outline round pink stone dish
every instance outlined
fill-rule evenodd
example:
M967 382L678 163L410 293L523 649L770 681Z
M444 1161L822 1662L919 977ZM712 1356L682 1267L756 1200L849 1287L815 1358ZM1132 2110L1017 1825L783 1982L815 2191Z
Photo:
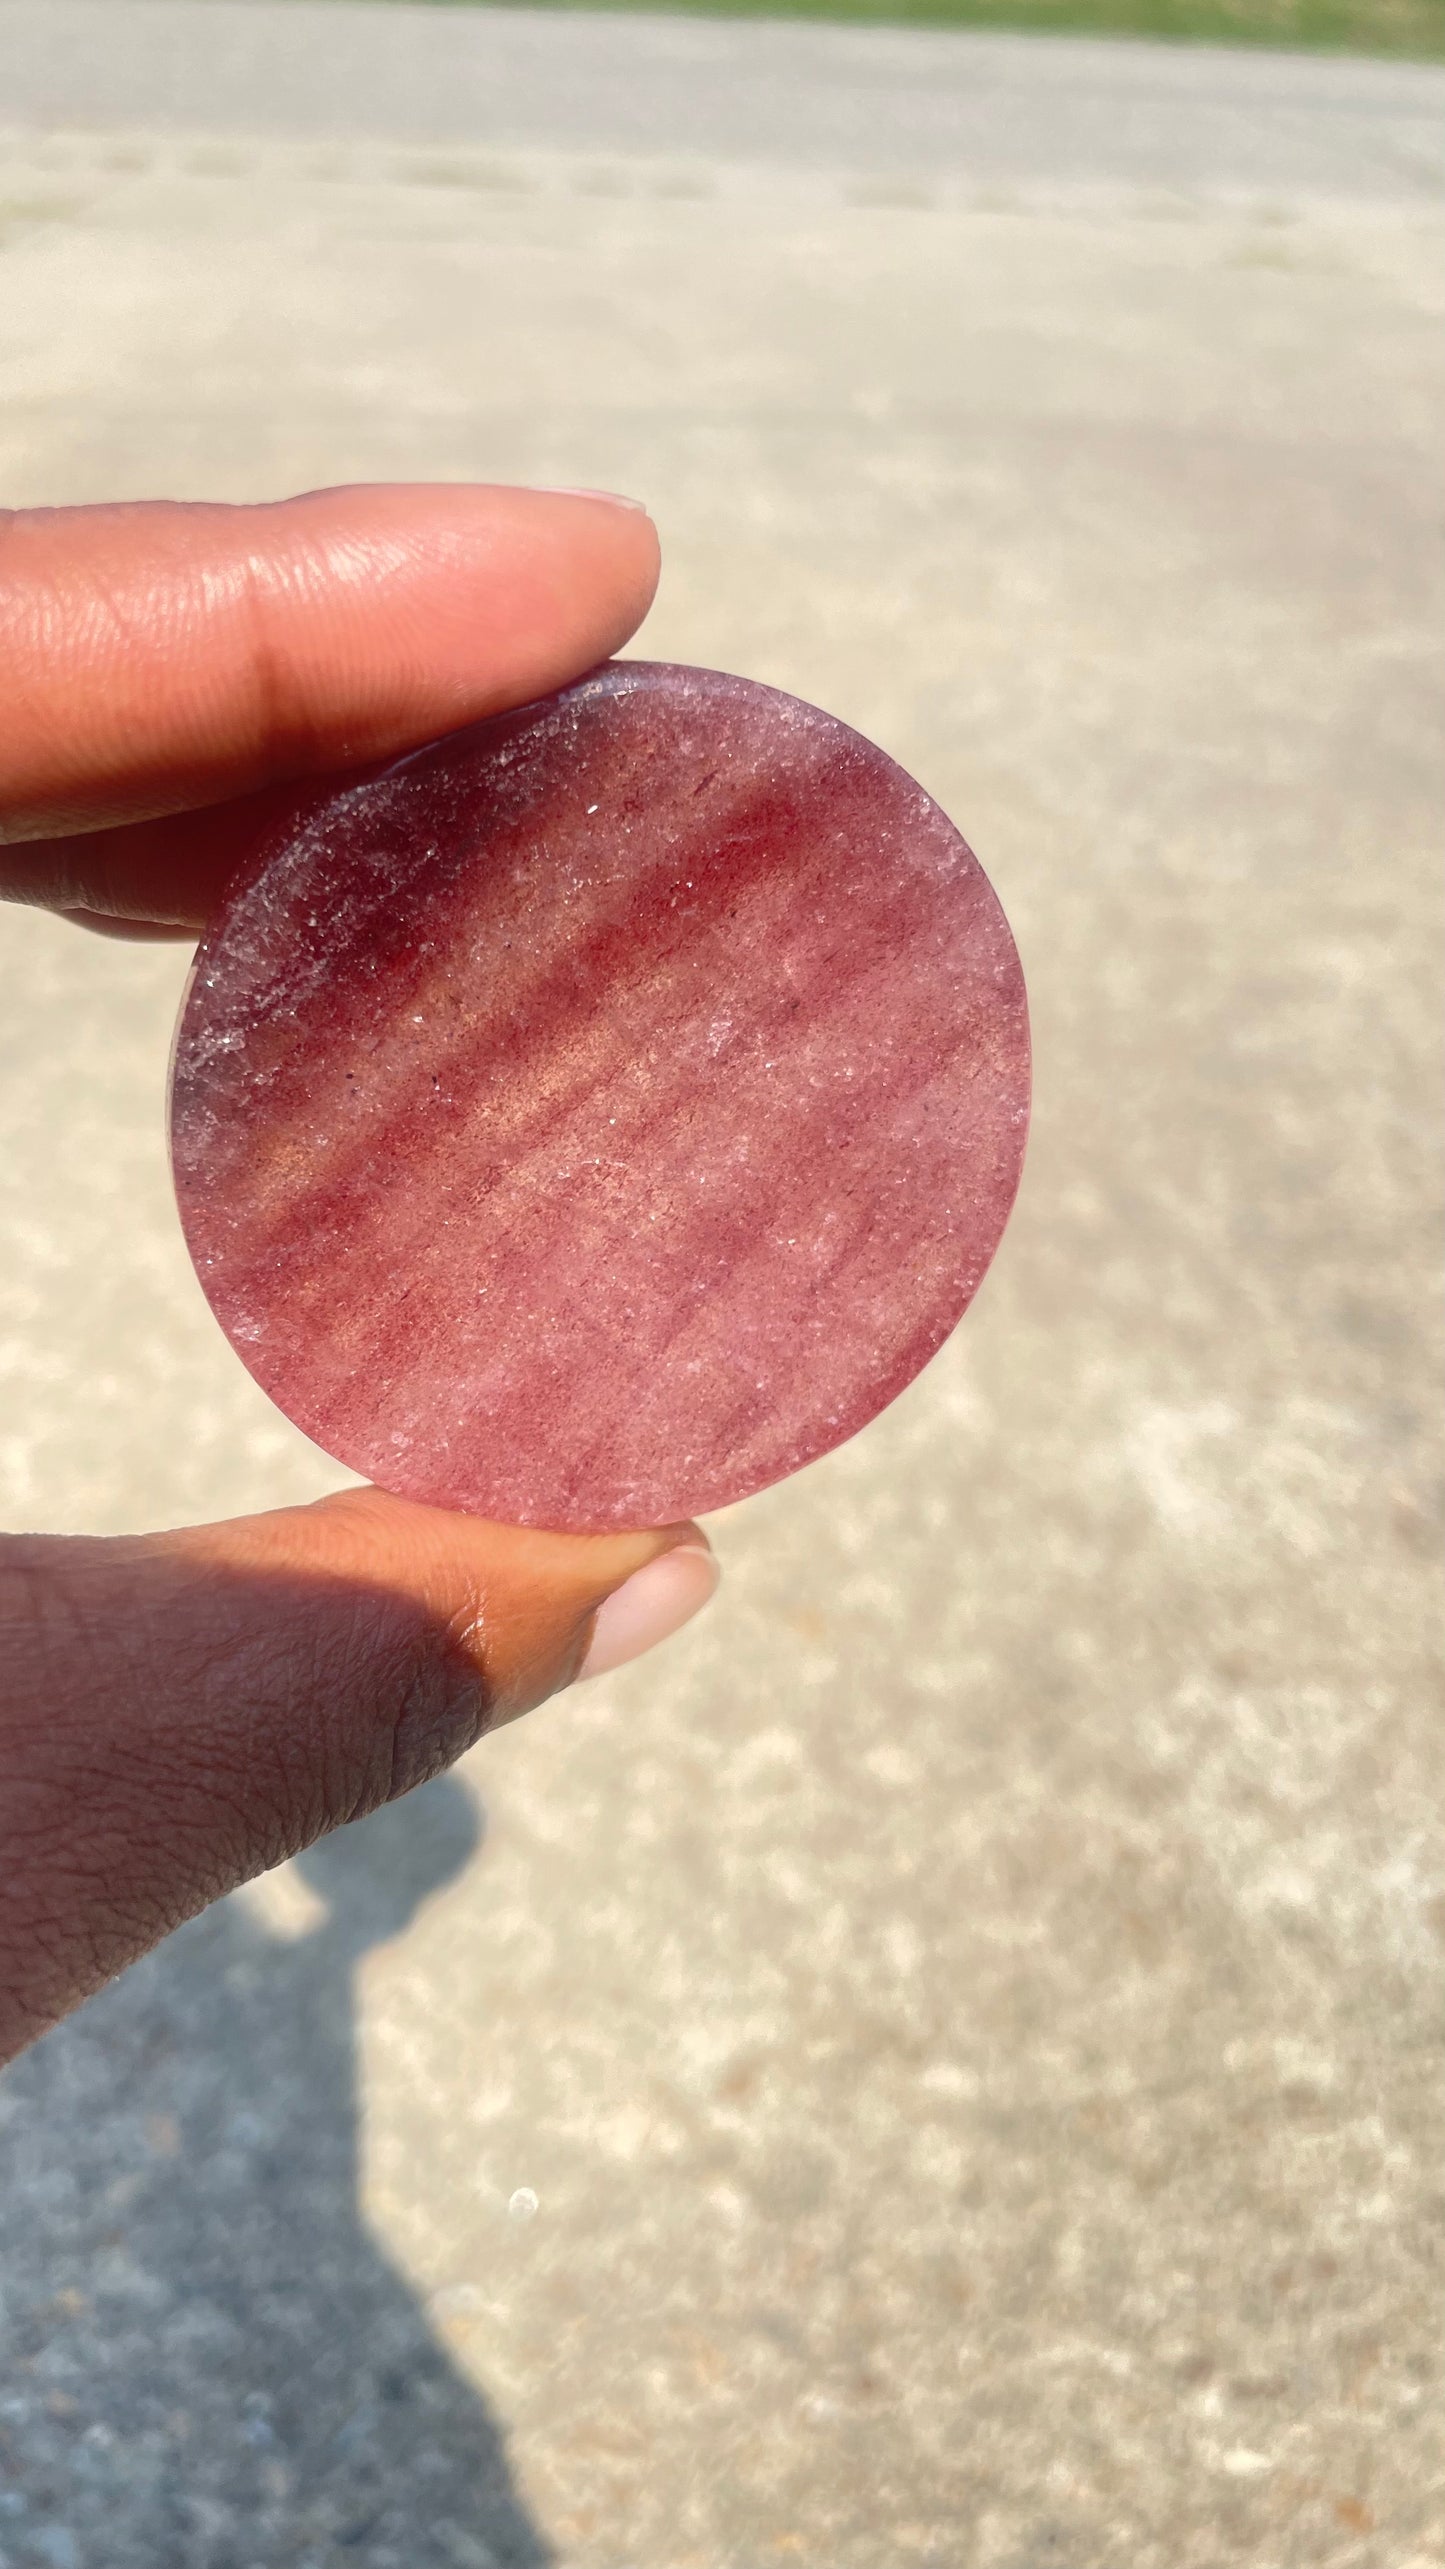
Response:
M343 1464L401 1495L519 1524L587 1532L664 1524L736 1501L831 1450L892 1401L940 1346L979 1287L1016 1195L1029 1111L1029 1047L1023 976L1006 920L978 864L945 814L882 751L820 710L761 685L706 670L625 661L310 801L230 888L200 948L178 1027L171 1092L173 1166L184 1232L211 1309L249 1370L287 1416Z

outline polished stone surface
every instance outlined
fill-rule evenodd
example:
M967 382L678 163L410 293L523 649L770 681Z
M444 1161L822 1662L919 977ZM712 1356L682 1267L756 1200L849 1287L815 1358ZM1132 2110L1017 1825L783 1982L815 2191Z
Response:
M936 1352L979 1286L1017 1191L1029 1106L1028 1028L1020 963L998 902L956 828L891 759L815 706L720 672L621 661L541 704L472 728L308 809L230 892L202 944L181 1022L172 1077L172 1158L185 1233L208 1299L244 1362L285 1413L341 1462L402 1495L496 1519L582 1531L669 1523L737 1501L835 1448L887 1405Z
M1438 1190L1440 221L1368 109L1378 67L1177 49L1159 58L1151 137L1178 182L1129 190L1141 160L1134 48L1089 47L1090 136L1119 152L1108 201L1059 205L1068 86L1049 43L1019 39L982 168L963 120L947 178L761 183L675 152L665 101L638 87L657 156L459 143L456 98L435 73L443 149L265 142L267 83L215 96L231 134L49 133L10 159L0 260L0 495L263 495L347 476L472 473L636 489L657 508L667 569L642 650L747 670L842 713L965 820L1026 953L1041 1078L1028 1169L1002 1255L936 1363L860 1437L711 1526L726 1572L718 1606L663 1651L485 1743L463 1774L189 1930L1 2080L0 2547L12 2569L912 2569L1440 2569L1444 1879L1435 1591L1442 1518ZM0 912L0 1490L11 1521L99 1531L317 1496L339 1475L269 1404L216 1330L182 1246L165 1161L160 1091L185 961ZM439 18L485 34L491 13L335 6L337 81L385 17L419 130ZM618 22L537 12L526 40L570 105ZM133 75L135 13L104 0L85 95ZM855 130L871 130L901 38L856 31ZM1220 165L1210 102L1230 88L1251 158ZM707 27L751 83L754 27ZM1387 69L1428 120L1441 76ZM692 32L659 20L648 43L690 64ZM472 1857L458 1792L486 1803L486 1845Z

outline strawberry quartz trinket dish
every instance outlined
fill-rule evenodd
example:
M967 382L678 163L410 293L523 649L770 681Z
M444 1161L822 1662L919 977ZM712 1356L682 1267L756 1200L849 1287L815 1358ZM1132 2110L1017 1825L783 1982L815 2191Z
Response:
M1021 966L1001 908L969 848L938 806L878 748L821 710L765 686L707 669L618 661L550 698L488 720L306 800L230 886L199 950L178 1027L171 1090L172 1161L185 1237L210 1306L243 1362L284 1413L341 1463L397 1494L521 1525L586 1532L653 1527L714 1510L793 1472L854 1434L908 1384L960 1320L997 1248L1018 1184L1030 1101L1028 1028Z

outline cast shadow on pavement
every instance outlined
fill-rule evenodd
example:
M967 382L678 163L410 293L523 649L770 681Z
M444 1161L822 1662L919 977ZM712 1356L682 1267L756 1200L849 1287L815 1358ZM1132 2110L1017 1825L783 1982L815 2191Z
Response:
M462 1870L481 1843L481 1814L458 1781L445 1777L316 1847L301 1863L326 1915L292 1940L274 1934L242 1900L227 1901L194 1922L0 2077L0 2569L490 2569L543 2569L554 2556L516 2497L499 2433L477 2393L436 2340L420 2303L366 2227L360 2213L353 1973L361 1955L404 1929L422 1901Z

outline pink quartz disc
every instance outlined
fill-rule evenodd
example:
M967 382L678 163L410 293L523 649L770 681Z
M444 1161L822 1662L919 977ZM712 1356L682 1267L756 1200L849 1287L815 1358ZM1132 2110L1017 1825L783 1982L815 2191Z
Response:
M469 728L305 806L230 888L201 946L178 1029L172 1084L172 1158L185 1236L210 1305L247 1367L285 1414L342 1463L398 1494L515 1523L582 1531L658 1525L723 1506L805 1465L860 1429L915 1376L960 1319L995 1251L1017 1189L1029 1107L1028 1027L1020 964L1005 918L976 860L940 808L880 750L823 711L767 687L708 670L622 661L544 701Z

